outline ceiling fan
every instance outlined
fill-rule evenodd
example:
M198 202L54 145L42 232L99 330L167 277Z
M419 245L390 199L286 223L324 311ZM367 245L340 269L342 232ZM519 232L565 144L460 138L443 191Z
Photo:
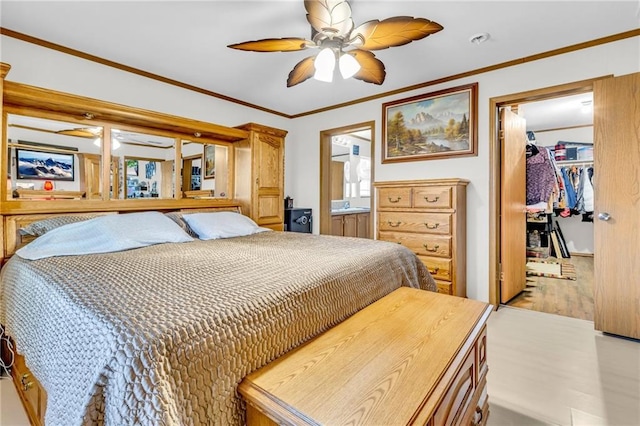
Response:
M441 25L428 19L398 16L385 19L368 21L355 28L351 15L351 7L347 0L305 0L304 4L307 12L307 19L312 28L311 40L303 38L272 38L233 44L227 47L240 50L260 52L288 52L315 48L321 50L317 54L300 61L288 75L287 88L303 82L312 77L322 81L332 81L336 62L344 79L351 77L367 82L380 85L384 82L386 73L384 64L370 52L403 45L426 37L443 29Z

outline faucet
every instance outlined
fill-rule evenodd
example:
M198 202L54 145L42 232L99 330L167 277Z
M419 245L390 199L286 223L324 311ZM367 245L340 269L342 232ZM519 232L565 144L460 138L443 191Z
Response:
M350 203L349 201L345 201L344 203L344 207L343 208L345 209L349 209L350 207Z

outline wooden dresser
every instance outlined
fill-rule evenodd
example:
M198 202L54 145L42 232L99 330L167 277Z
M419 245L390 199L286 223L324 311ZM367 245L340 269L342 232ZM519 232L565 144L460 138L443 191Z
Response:
M417 254L433 276L441 293L466 297L466 188L469 180L449 179L379 182L374 184L377 191L377 239L402 244Z
M323 334L246 377L239 386L239 391L247 402L247 426L289 424L293 425L340 424L365 425L485 425L489 413L488 398L486 391L487 355L486 323L491 311L491 305L472 300L403 287L374 303Z

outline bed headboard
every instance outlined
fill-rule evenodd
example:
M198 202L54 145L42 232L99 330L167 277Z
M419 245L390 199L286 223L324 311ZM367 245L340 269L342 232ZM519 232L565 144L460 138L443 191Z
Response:
M77 213L73 212L57 213L47 213L3 216L0 222L0 229L2 232L2 238L4 243L2 248L3 256L2 261L6 260L14 254L16 250L32 241L35 237L31 235L24 235L19 231L32 223L39 221L56 217L69 216L88 216L93 217L111 214L126 213L126 211L114 211L110 212L85 212ZM242 214L240 206L236 205L228 206L210 207L184 208L168 210L160 210L164 213L175 211L184 213L234 211Z

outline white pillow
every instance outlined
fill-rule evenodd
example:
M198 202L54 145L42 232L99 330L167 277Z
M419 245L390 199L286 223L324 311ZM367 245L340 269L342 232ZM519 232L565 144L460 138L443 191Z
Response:
M213 212L209 213L200 213L184 214L183 218L189 226L198 236L202 240L219 239L250 235L261 232L268 231L269 229L260 227L250 218L238 213L232 212Z
M26 259L33 260L56 256L76 255L114 252L147 246L162 243L176 243L193 241L193 239L172 220L160 212L141 212L124 214L108 215L66 225L53 229L17 251L17 255Z

